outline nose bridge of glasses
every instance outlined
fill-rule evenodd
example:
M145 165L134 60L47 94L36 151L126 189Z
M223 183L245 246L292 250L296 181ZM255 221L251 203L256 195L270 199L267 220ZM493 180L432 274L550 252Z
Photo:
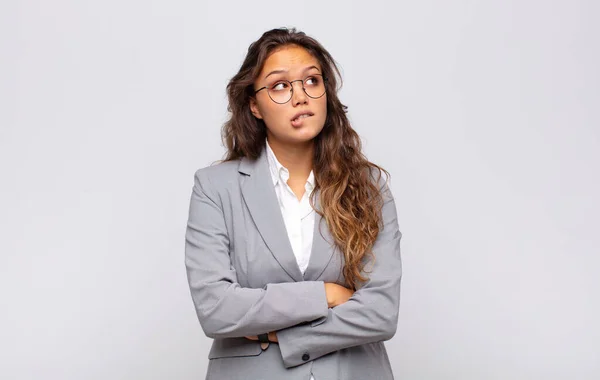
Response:
M303 96L307 95L306 92L304 85L304 80L302 79L296 79L298 80L289 81L290 85L290 98L292 97ZM294 91L294 87L293 86L294 82L300 82L300 86L302 90L303 91Z
M292 92L293 90L293 86L294 82L300 82L300 86L303 90L304 88L304 80L302 79L296 79L298 80L289 81L290 85L290 88Z

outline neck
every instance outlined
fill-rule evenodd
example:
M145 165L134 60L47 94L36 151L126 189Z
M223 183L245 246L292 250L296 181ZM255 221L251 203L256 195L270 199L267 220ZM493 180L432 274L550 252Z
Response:
M314 141L312 140L305 143L298 143L288 144L277 140L268 135L267 139L270 146L277 159L283 166L287 168L290 174L290 178L301 179L305 181L308 177L313 166L314 154Z

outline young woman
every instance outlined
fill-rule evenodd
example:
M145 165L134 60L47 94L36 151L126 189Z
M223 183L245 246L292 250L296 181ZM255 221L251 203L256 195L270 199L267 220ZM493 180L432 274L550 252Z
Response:
M383 341L390 339L397 330L401 275L400 238L394 200L385 179L390 175L380 167L368 161L362 153L360 139L346 117L346 108L337 97L339 71L331 55L314 39L293 29L276 29L267 32L251 45L240 69L227 86L231 116L222 129L228 155L222 163L196 170L186 233L185 260L192 298L204 333L214 339L209 355L207 380L266 379L281 380L394 379Z

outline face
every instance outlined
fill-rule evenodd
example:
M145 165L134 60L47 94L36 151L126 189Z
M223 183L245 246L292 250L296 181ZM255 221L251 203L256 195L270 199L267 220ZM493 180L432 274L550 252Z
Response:
M323 128L327 114L327 94L315 99L308 96L302 88L302 80L315 74L322 74L322 70L318 60L302 47L294 46L286 46L272 53L265 62L262 70L254 84L254 89L259 89L265 86L276 86L272 93L280 89L287 93L289 84L278 82L282 80L294 81L301 80L292 83L293 91L292 97L287 103L279 104L273 101L270 97L267 89L261 90L250 101L250 107L254 116L265 121L269 141L285 144L299 144L309 142L320 133ZM322 80L322 76L314 76L315 80ZM307 88L311 85L315 81L308 81ZM297 114L306 114L298 119Z

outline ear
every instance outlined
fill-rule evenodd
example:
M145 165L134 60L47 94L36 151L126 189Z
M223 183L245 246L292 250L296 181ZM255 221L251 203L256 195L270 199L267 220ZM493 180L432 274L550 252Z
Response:
M263 119L263 118L258 107L258 105L255 98L251 96L250 101L250 108L252 113L255 117L259 119Z

